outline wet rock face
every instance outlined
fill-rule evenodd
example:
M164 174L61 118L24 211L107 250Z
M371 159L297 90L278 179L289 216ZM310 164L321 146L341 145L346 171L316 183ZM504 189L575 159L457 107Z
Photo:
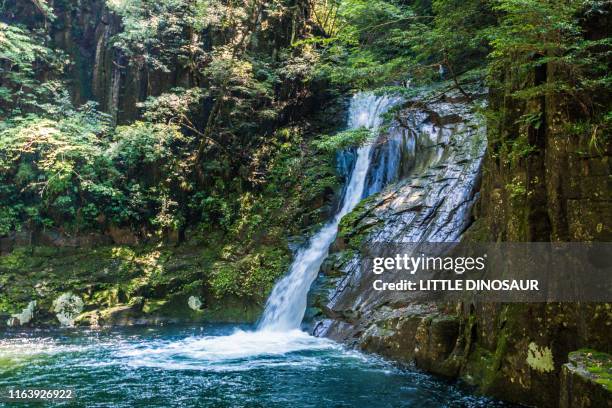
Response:
M447 376L457 376L460 366L459 351L463 352L460 336L460 320L440 311L438 306L430 303L418 303L418 295L409 298L405 292L375 291L371 285L377 276L361 269L360 248L364 245L383 242L431 242L456 241L471 222L470 211L478 196L479 176L486 144L484 129L463 104L440 103L429 106L428 110L403 112L399 123L392 124L387 132L377 139L366 183L367 199L342 220L338 237L311 294L311 301L315 321L313 328L314 333L352 344L366 351L373 352L403 363L414 364L429 371Z
M359 250L361 245L383 242L437 242L457 240L470 223L470 210L477 197L479 174L486 143L482 128L475 123L475 119L465 107L459 104L438 104L432 106L437 115L421 111L402 113L403 123L395 123L387 133L379 136L366 182L366 190L370 193L380 192L361 203L356 210L342 220L338 237L332 248L332 256L326 263L311 298L313 305L321 311L316 330L317 334L339 337L336 333L347 331L348 325L353 333L368 333L370 323L383 305L399 308L416 299L409 299L404 292L376 291L371 286L377 275L362 272Z
M610 208L602 197L602 188L593 189L590 175L603 174L609 163L607 158L585 158L580 168L566 149L580 145L580 140L569 143L564 137L550 142L547 160L552 171L548 189L552 215L543 223L534 203L510 195L508 184L526 174L519 168L500 168L494 156L490 151L483 160L485 147L484 132L460 104L448 104L417 112L402 112L400 122L379 138L368 178L368 191L373 194L342 220L338 236L312 290L310 300L314 334L332 338L371 352L445 376L457 376L478 387L481 392L506 400L541 407L558 407L560 402L576 406L607 406L603 405L585 405L590 391L580 378L573 380L573 394L567 394L567 383L576 376L565 365L570 351L588 346L609 353L612 322L612 306L608 304L435 304L421 302L416 294L372 290L374 274L362 271L360 253L362 246L378 242L494 241L499 240L530 241L549 228L558 239L599 239L606 231L606 211L598 218L593 216L599 207ZM582 216L565 217L553 212L562 209L571 210L580 201ZM572 183L575 187L555 188L554 183ZM564 179L565 170L568 159L570 174ZM480 183L482 165L485 169L481 191Z

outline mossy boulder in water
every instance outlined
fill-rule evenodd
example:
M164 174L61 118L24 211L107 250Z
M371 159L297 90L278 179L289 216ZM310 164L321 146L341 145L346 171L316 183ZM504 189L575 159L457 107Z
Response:
M72 293L68 292L59 296L53 303L53 310L56 314L58 320L62 326L74 326L74 322L78 315L82 312L84 305L83 300L78 296Z
M7 326L14 326L27 324L33 319L34 315L34 311L36 307L36 301L30 301L28 304L21 312L13 314L6 321Z

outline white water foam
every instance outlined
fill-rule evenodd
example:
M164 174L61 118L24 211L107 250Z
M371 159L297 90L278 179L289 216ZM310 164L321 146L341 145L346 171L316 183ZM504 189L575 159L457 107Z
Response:
M368 143L358 148L354 166L339 209L332 219L316 234L311 238L307 246L298 252L287 275L276 284L268 301L257 331L238 331L228 336L215 336L193 337L184 340L152 345L145 347L132 347L121 351L120 356L126 358L131 366L144 367L157 367L167 369L195 369L211 371L241 371L267 366L287 365L316 366L318 359L304 352L331 350L343 350L341 346L329 340L311 336L299 329L306 307L308 292L335 237L342 217L352 211L364 196L364 186L370 163L372 144ZM399 98L375 95L371 93L359 93L352 98L349 111L349 128L354 129L364 127L376 132L383 121L382 115L399 102ZM343 351L340 355L356 358L353 354Z
M244 371L262 367L293 365L313 366L317 364L318 359L307 355L293 355L291 359L284 357L289 354L307 351L341 350L341 346L329 340L311 336L299 330L294 330L286 332L248 331L238 330L229 336L214 336L190 337L179 341L159 342L145 346L136 346L124 348L118 353L119 357L127 359L128 365L136 367L154 367L168 369L195 369L215 372L236 371Z
M65 344L60 340L50 337L18 337L14 338L0 339L0 373L4 370L35 364L53 357L60 355L68 356L72 354L85 352L95 347L93 344ZM99 347L103 345L96 345Z
M299 329L306 307L307 294L336 235L341 218L354 209L364 196L364 186L370 163L372 144L368 143L357 149L356 159L338 212L319 232L312 237L308 245L298 252L288 274L276 284L266 306L258 331L238 331L226 336L205 336L189 337L183 340L151 341L144 343L127 342L116 345L114 353L123 363L133 367L149 367L165 369L191 369L217 372L242 371L273 366L298 366L306 368L316 367L322 360L311 353L330 351L343 358L358 359L359 355L346 350L342 346L327 339L313 337ZM379 96L369 93L359 93L352 98L349 113L349 128L355 129L365 127L375 132L382 124L382 114L398 102L398 98ZM55 349L54 344L45 344L36 352L49 353L68 351L63 348Z

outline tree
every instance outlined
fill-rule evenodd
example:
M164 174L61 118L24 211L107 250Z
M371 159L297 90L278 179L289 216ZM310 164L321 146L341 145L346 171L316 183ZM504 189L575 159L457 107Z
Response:
M27 29L18 26L0 22L0 118L6 119L10 116L24 114L28 112L39 112L53 109L52 101L63 105L68 98L67 94L62 88L61 82L56 79L61 75L65 62L62 53L51 49L46 46L44 37ZM49 78L46 82L43 77Z

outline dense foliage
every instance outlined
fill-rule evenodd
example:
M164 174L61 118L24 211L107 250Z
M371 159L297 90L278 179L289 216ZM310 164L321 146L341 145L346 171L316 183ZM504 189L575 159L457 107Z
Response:
M120 29L103 44L114 55L113 68L124 75L134 68L152 78L154 73L175 73L183 78L180 87L151 93L138 105L139 116L118 124L116 106L99 106L93 101L77 106L65 71L76 63L58 43L66 15L80 6L67 0L50 7L44 0L25 5L9 1L0 6L0 176L0 236L22 230L59 229L65 232L104 231L117 226L131 230L143 239L177 233L182 238L188 227L205 235L214 230L218 244L212 287L217 294L251 295L262 281L267 288L282 271L288 259L286 238L323 219L340 180L334 169L334 152L365 141L370 135L365 131L337 132L340 120L327 118L325 127L303 106L319 105L331 95L357 89L382 87L407 94L426 85L443 92L454 87L471 100L473 83L486 83L493 92L502 92L512 100L526 102L549 95L566 99L572 112L571 131L592 135L594 147L602 145L610 133L610 38L604 26L600 31L585 30L587 20L609 21L610 2L591 0L307 0L240 1L224 0L106 0L107 13L120 20ZM515 143L519 159L535 150L525 141ZM531 126L540 126L539 111L520 118ZM551 75L545 81L533 81L536 72L543 69ZM492 120L503 121L504 111L488 112Z

